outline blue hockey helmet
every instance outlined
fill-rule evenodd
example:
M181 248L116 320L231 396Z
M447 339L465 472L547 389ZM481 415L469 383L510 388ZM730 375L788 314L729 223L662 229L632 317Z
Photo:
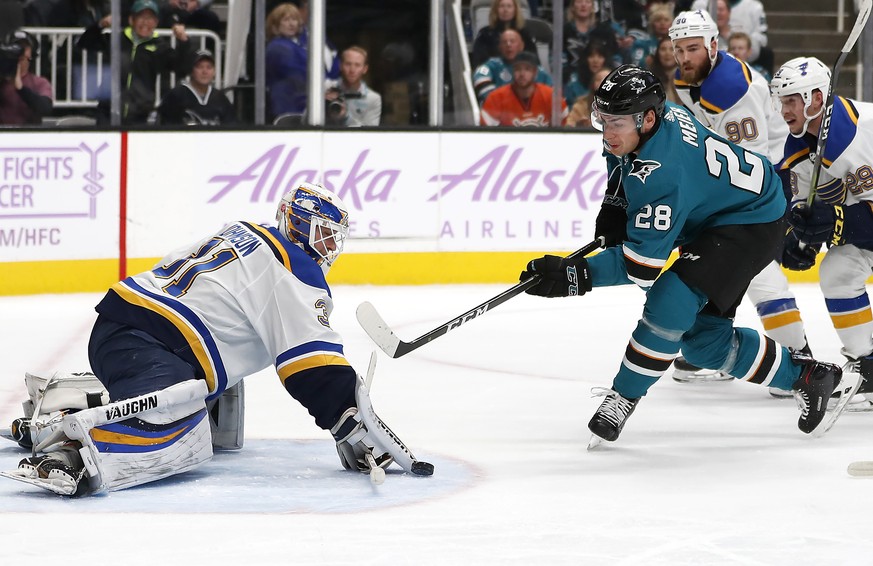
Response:
M280 232L290 241L299 245L320 264L325 263L330 267L342 251L344 242L349 233L349 225L347 208L341 199L334 193L317 184L302 182L284 195L278 206L276 218Z

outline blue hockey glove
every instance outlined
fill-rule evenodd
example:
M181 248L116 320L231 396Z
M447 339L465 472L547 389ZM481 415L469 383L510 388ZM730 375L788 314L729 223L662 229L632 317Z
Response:
M810 208L803 203L793 206L787 218L797 239L811 247L818 249L821 244L830 240L834 230L836 217L834 207L815 200Z
M804 271L810 269L815 265L816 257L820 244L814 245L808 245L801 249L800 243L793 230L790 229L784 240L784 244L782 256L780 263L784 267L790 270L797 271Z
M520 281L525 281L537 275L541 276L538 283L525 291L529 294L552 298L582 295L591 290L592 286L588 261L584 258L578 258L570 259L549 255L528 262L527 269L520 274Z

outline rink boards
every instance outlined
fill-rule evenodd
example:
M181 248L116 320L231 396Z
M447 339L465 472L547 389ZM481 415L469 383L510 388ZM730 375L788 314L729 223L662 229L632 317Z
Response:
M574 132L314 132L8 132L0 148L0 294L100 291L127 274L151 268L166 253L219 229L226 222L239 219L274 224L275 204L289 187L300 181L321 182L341 196L350 211L351 231L345 254L329 274L333 284L511 283L530 256L546 251L568 252L590 241L607 178L599 135ZM816 280L815 271L792 276L794 280Z

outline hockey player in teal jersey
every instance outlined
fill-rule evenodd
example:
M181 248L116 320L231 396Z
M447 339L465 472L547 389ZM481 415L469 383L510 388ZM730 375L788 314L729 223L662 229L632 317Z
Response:
M805 434L814 430L824 418L827 401L841 379L841 368L792 351L755 330L734 327L732 319L751 279L777 255L784 233L785 198L775 169L765 157L744 149L709 131L683 107L666 103L663 88L651 72L627 64L610 73L595 94L592 121L603 130L603 142L609 169L619 166L610 183L611 198L605 199L595 232L606 239L607 249L590 259L547 256L531 261L520 277L524 280L538 274L541 280L527 293L548 297L581 295L595 287L635 283L648 293L642 318L633 332L613 384L588 426L594 436L610 441L617 439L626 421L646 392L665 372L681 350L689 362L700 367L719 369L738 379L794 391L803 408L797 425ZM667 271L662 271L672 251L679 247L679 257Z

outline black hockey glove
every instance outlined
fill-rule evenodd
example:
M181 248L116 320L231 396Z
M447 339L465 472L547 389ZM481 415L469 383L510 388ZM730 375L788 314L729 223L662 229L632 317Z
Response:
M583 258L570 259L549 255L528 262L527 269L520 274L520 281L525 281L539 275L539 281L533 286L526 290L527 294L552 298L582 295L591 290L592 286L590 272L587 260Z
M797 271L804 271L811 268L815 265L816 257L820 244L814 245L808 245L801 249L800 243L793 230L789 230L785 238L782 256L780 263L784 267L790 270Z
M606 193L602 202L595 224L595 238L604 237L604 248L622 244L626 237L627 214L626 210L628 205L621 182L621 169L616 166L610 176Z
M805 206L805 203L793 207L788 216L788 220L793 232L798 240L817 250L821 244L830 240L834 231L836 216L834 206L825 204L816 199L812 206Z
M610 247L622 244L626 238L627 215L626 210L627 203L624 201L624 207L609 203L605 197L595 222L595 238L604 237L604 247Z

